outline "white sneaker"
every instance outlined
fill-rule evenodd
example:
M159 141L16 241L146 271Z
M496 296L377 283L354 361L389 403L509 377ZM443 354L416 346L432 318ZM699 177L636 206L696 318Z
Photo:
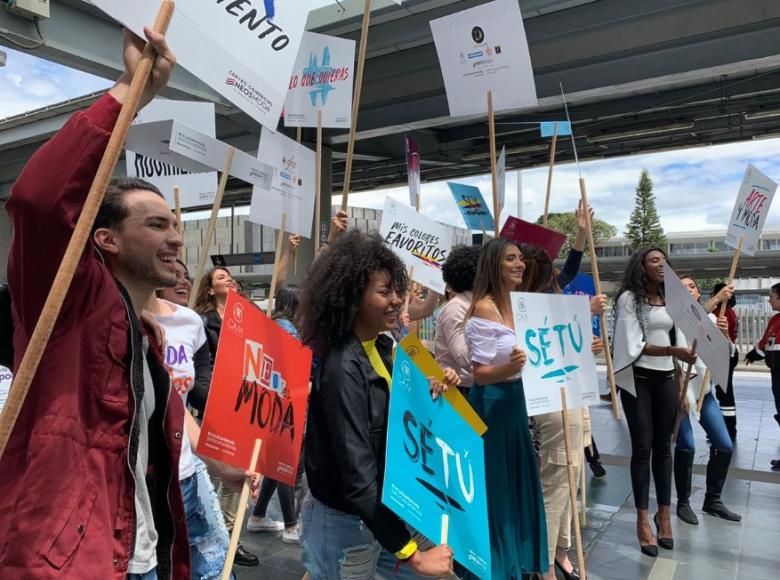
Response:
M300 540L299 529L297 525L293 527L285 530L282 534L282 541L285 543L300 544Z
M284 526L283 522L272 520L266 516L260 517L252 515L248 520L247 525L247 530L253 532L274 532L283 530Z

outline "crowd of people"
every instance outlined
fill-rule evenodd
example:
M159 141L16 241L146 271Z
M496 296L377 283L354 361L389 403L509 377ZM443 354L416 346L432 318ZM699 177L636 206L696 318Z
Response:
M431 396L459 388L487 426L484 450L493 579L580 577L570 557L572 520L563 420L559 412L528 418L522 381L527 355L517 347L510 292L559 293L577 274L585 247L587 207L576 208L578 235L560 272L542 248L498 237L479 247L455 247L443 265L446 297L425 293L403 309L411 285L404 263L375 235L347 229L347 213L337 213L327 242L298 289L281 282L270 318L314 351L304 448L294 486L196 456L199 423L206 405L226 300L241 287L226 267L210 270L197 288L194 312L187 307L193 287L186 264L177 257L183 243L173 214L157 187L139 180L113 180L108 189L45 354L0 463L0 575L4 578L128 578L134 580L215 578L221 575L238 509L241 487L248 477L257 502L246 526L252 532L281 532L283 541L302 544L303 562L310 579L472 576L455 562L451 547L430 544L382 503L393 350L398 339L418 320L433 314L437 325L431 346L445 379L430 379ZM740 521L721 497L737 432L733 385L703 385L706 370L665 308L663 250L648 247L630 257L615 299L612 339L617 384L631 439L631 476L640 551L650 557L674 546L671 518L672 475L676 486L678 518L691 525L699 523L690 501L694 453L692 417L702 425L711 443L702 511L729 521ZM125 34L125 72L115 86L85 111L78 112L28 162L6 206L15 226L8 267L17 365L35 326L123 102L143 48L140 38ZM604 477L586 408L569 412L568 426L580 469L586 458L597 477ZM767 360L780 422L779 314L747 360ZM146 36L156 53L153 76L141 95L143 106L166 84L176 60L163 38L147 29ZM733 317L714 315L733 298L733 287L722 284L705 305L736 353ZM239 545L235 564L255 566L258 557ZM694 370L688 393L680 394L682 369L691 364ZM284 522L269 518L268 505L276 492ZM605 313L607 296L591 299L591 314ZM702 295L693 276L681 276L694 299ZM651 473L658 510L649 522ZM769 303L780 312L780 285L775 285ZM292 260L299 240L291 240L285 259ZM594 356L603 350L600 338L590 346ZM706 391L700 413L695 407L702 388ZM56 498L50 498L52 477L56 478ZM680 429L672 450L676 420Z

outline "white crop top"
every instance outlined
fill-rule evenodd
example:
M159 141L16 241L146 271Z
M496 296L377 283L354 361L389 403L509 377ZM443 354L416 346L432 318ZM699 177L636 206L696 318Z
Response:
M467 320L465 328L465 337L472 362L479 364L494 366L509 363L512 350L518 345L515 333L512 329L500 323L477 317L472 317ZM521 377L520 372L506 380L511 380Z

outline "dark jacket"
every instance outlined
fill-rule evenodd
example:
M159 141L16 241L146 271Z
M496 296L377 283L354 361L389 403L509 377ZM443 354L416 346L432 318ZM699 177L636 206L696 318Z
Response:
M119 286L90 243L82 255L53 332L0 463L0 578L34 580L61 578L125 579L135 534L134 475L140 429L135 410L143 395L142 331L125 291ZM108 94L85 111L74 114L64 127L33 155L14 186L6 208L12 219L14 231L8 266L14 326L15 362L18 366L33 331L121 108ZM161 579L189 578L189 548L178 474L184 409L178 394L171 389L161 352L151 336L148 360L155 388L156 409L148 424L150 461L148 481L158 535L158 574Z
M204 325L210 356L210 362L213 371L213 367L217 351L220 333L221 329L222 319L216 311L217 310L212 310L201 315Z
M333 509L359 516L383 547L393 554L403 548L412 537L403 522L380 501L384 475L389 399L388 385L374 370L359 339L351 334L344 342L329 349L322 359L316 374L310 399L306 443L306 472L311 492L316 499ZM380 334L376 346L387 368L391 369L392 339Z

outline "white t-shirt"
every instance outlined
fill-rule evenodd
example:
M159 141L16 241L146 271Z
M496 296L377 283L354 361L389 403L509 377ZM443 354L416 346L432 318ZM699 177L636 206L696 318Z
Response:
M170 316L159 315L155 318L164 329L166 337L165 363L169 373L172 386L179 394L185 404L189 392L195 385L194 353L206 343L206 335L201 317L192 310L161 299L174 311ZM184 426L179 471L180 480L186 479L195 473L195 465L193 459L193 453Z

